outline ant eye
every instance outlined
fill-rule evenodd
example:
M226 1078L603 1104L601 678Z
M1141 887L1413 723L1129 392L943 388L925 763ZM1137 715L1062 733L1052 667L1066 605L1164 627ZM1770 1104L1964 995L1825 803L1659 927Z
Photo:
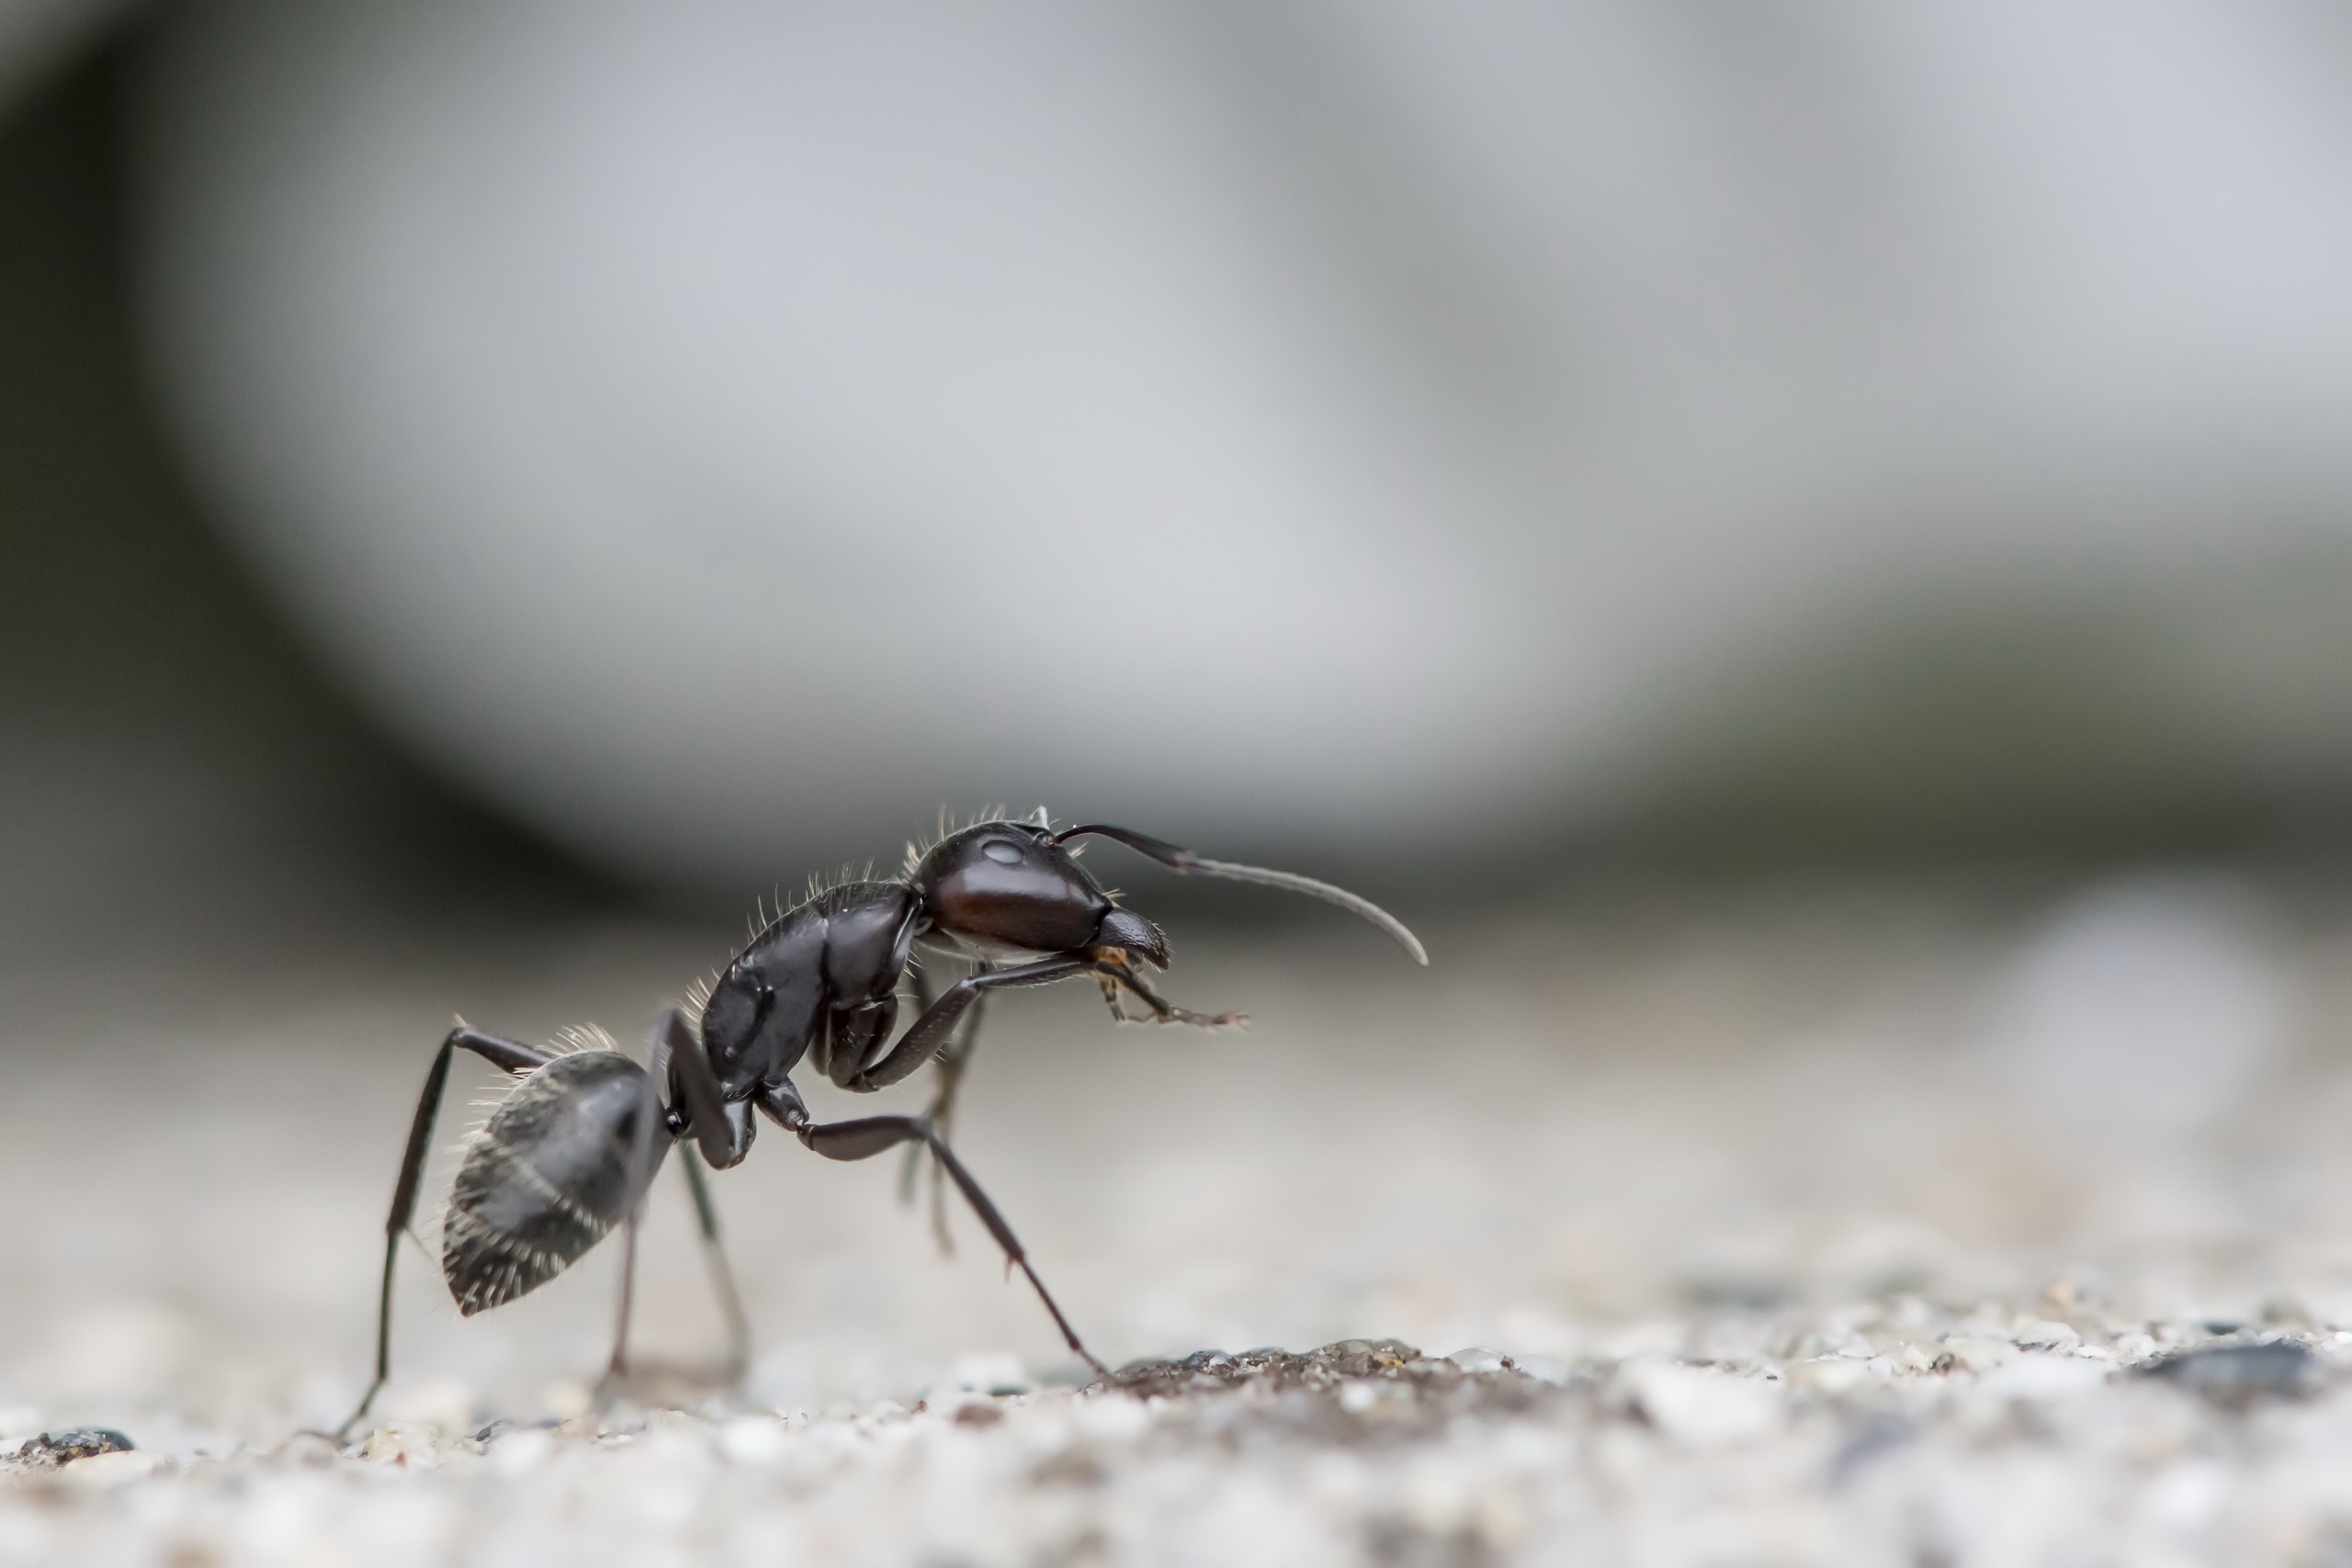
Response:
M1000 864L1017 864L1023 859L1021 848L1008 840L990 840L982 846L982 854Z

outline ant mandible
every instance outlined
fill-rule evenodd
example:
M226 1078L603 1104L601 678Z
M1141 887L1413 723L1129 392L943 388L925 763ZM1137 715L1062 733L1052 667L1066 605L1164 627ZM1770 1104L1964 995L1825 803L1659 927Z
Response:
M1213 859L1121 827L1090 823L1056 831L1043 809L1034 822L991 818L951 834L913 859L904 880L851 882L821 891L763 926L711 984L694 1021L674 1006L658 1022L648 1068L612 1048L556 1051L458 1026L440 1044L415 1111L387 1222L374 1380L337 1438L362 1420L389 1377L391 1293L399 1242L413 1220L432 1131L455 1052L466 1049L521 1080L469 1143L450 1195L443 1229L443 1276L465 1316L512 1301L548 1281L621 1224L626 1238L616 1337L605 1386L625 1385L639 1206L671 1144L687 1141L711 1168L731 1168L750 1153L760 1112L826 1158L860 1161L901 1145L932 1154L1007 1257L1026 1277L1073 1353L1107 1376L1055 1303L1012 1231L943 1137L987 992L1092 976L1122 1020L1121 992L1136 995L1156 1021L1217 1027L1240 1018L1172 1007L1142 977L1141 965L1167 966L1168 942L1155 924L1119 905L1063 845L1083 836L1107 838L1179 872L1291 889L1345 908L1381 928L1426 965L1425 949L1400 922L1361 897L1311 877ZM826 1123L811 1118L790 1075L805 1058L840 1089L870 1093L899 1082L938 1056L942 1083L927 1116L885 1115ZM730 1342L727 1381L741 1377L749 1337L697 1160L683 1159ZM933 999L910 962L917 941L969 954L980 965ZM911 972L921 1014L892 1045L899 983ZM968 1014L973 1023L951 1048L949 1036Z

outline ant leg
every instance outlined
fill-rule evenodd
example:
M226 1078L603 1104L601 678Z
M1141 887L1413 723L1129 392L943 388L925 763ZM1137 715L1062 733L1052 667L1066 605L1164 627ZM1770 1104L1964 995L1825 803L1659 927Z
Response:
M945 1138L952 1128L956 1099L961 1078L976 1048L986 1008L987 995L983 990L975 995L964 1019L961 1034L937 1053L938 1086L925 1118ZM993 972L985 965L975 971L976 976L985 976Z
M899 1201L902 1206L911 1205L914 1199L916 1179L923 1150L920 1144L909 1144L901 1162L899 1188ZM919 959L910 964L906 972L919 1018L928 1013L935 1000L928 977Z
M726 1381L730 1386L741 1382L749 1370L751 1348L748 1321L721 1241L715 1207L705 1179L698 1151L689 1150L681 1159L695 1210L714 1291L726 1323L729 1348L726 1363Z
M1089 972L1092 961L1080 954L1052 956L1004 969L969 975L959 980L922 1014L884 1057L845 1079L837 1079L838 1086L854 1092L872 1092L903 1080L941 1050L959 1018L986 992L1003 987L1048 984Z
M624 1221L624 1241L613 1348L599 1390L600 1401L622 1390L628 1377L628 1347L631 1325L639 1232L645 1187L650 1184L657 1125L664 1136L694 1138L698 1155L715 1168L732 1168L747 1155L756 1128L749 1103L728 1104L695 1030L675 1007L667 1010L654 1031L646 1081L647 1114L639 1120L629 1190L639 1194ZM739 1381L748 1359L748 1329L718 1235L715 1212L691 1155L685 1164L716 1290L729 1325L730 1382ZM659 1085L669 1083L673 1104L662 1104Z
M340 1444L368 1411L388 1379L392 1292L399 1239L411 1226L437 1111L445 1091L454 1051L462 1048L472 1052L511 1075L522 1075L554 1059L555 1053L486 1034L461 1024L446 1036L430 1068L412 1123L386 1225L386 1246L379 1291L375 1375L354 1412L335 1429L334 1439Z
M600 1413L625 1389L628 1375L627 1350L630 1333L633 1306L634 1281L637 1261L640 1206L633 1206L623 1222L624 1248L619 1278L614 1340L606 1369L594 1394L594 1406Z
M712 1169L732 1168L747 1156L755 1129L748 1102L729 1103L695 1029L676 1007L667 1010L656 1032L656 1082L666 1081L671 1089L673 1118L685 1112L675 1131L694 1138Z
M1008 1266L1021 1269L1073 1352L1106 1379L1110 1371L1086 1348L1040 1279L1007 1222L950 1148L923 1119L899 1115L887 1115L831 1123L801 1122L792 1129L813 1152L833 1160L854 1161L871 1157L902 1143L920 1140L952 1179L1006 1256Z
M1207 1014L1179 1008L1169 1003L1146 983L1133 964L1116 967L1103 966L1096 971L1104 980L1105 989L1114 993L1121 986L1132 992L1151 1010L1153 1022L1180 1023L1204 1028L1236 1027L1247 1024L1249 1015L1239 1012ZM1148 1021L1141 1020L1129 1021L1121 1013L1122 1021ZM1114 1000L1114 1012L1121 1011Z
M956 1095L965 1072L977 1045L987 1000L985 991L975 998L959 1037L937 1055L938 1086L924 1118L943 1140L952 1137ZM953 1257L955 1247L947 1226L944 1197L945 1173L944 1166L934 1158L932 1165L931 1215L934 1239L943 1256Z
M810 1124L810 1118L797 1089L788 1076L775 1082L762 1085L755 1090L752 1103L778 1124L797 1135L798 1128Z

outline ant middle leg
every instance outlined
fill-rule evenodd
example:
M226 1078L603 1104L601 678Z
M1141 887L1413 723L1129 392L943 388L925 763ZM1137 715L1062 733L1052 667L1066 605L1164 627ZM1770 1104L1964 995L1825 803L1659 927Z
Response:
M909 964L906 972L918 1018L928 1014L936 999L922 961L919 957ZM923 1148L920 1144L909 1144L901 1163L899 1189L900 1205L910 1205L914 1199L915 1184Z
M730 1386L741 1382L749 1371L751 1351L749 1322L720 1236L715 1206L703 1170L703 1161L698 1150L688 1150L680 1158L696 1214L706 1261L727 1329L728 1355L723 1366L723 1381Z
M650 1139L664 1136L686 1139L694 1145L682 1156L712 1286L726 1324L729 1349L718 1382L728 1387L740 1382L750 1367L749 1325L720 1236L715 1207L701 1168L729 1168L747 1156L756 1127L750 1102L727 1103L696 1032L679 1009L671 1008L654 1030L647 1087L648 1114L640 1122L643 1133L632 1161L641 1168L631 1188L641 1191L651 1159ZM627 1216L613 1348L599 1392L600 1399L620 1393L631 1380L628 1348L632 1314L641 1199ZM657 1085L669 1084L673 1104L662 1106Z
M960 1084L977 1045L987 1000L985 992L976 996L963 1021L961 1031L936 1055L936 1088L923 1117L943 1139L952 1139L956 1098ZM930 1203L931 1222L935 1242L943 1256L953 1257L955 1249L946 1219L944 1167L934 1159L931 1166ZM910 1142L902 1163L899 1186L900 1202L910 1203L925 1145ZM918 969L913 972L912 984L919 1009L927 1011L933 1002L928 985ZM989 965L981 964L974 974L989 973Z
M791 1129L811 1151L832 1160L855 1161L872 1157L901 1144L918 1141L928 1148L1007 1257L1008 1265L1023 1271L1071 1350L1103 1378L1110 1371L1083 1344L1038 1275L1008 1223L945 1142L922 1119L899 1115L887 1115L831 1123L801 1122Z
M478 1032L461 1023L445 1037L430 1067L413 1119L386 1224L386 1243L380 1283L374 1379L350 1416L335 1429L334 1438L339 1444L367 1414L388 1380L392 1294L399 1239L410 1230L439 1105L444 1096L453 1055L458 1049L467 1049L511 1075L519 1076L552 1061L557 1053Z
M748 1320L720 1236L715 1205L703 1173L704 1159L698 1149L689 1146L679 1158L695 1213L701 1245L713 1292L725 1325L727 1350L715 1371L672 1364L633 1365L628 1354L640 1211L633 1212L625 1222L624 1248L612 1354L594 1394L599 1407L647 1386L695 1390L729 1389L740 1383L750 1370L751 1349Z

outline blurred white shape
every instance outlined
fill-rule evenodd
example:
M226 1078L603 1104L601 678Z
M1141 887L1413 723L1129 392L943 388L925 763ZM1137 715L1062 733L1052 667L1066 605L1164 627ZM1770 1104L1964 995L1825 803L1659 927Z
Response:
M1618 1369L1625 1398L1672 1442L1690 1449L1710 1449L1753 1441L1776 1431L1785 1418L1786 1400L1783 1386L1757 1377L1737 1375L1709 1368L1667 1362L1637 1361Z
M1331 422L1301 343L1305 280L1254 247L1246 199L1190 133L1210 111L1151 66L1149 29L1090 6L1032 7L1018 23L961 11L741 6L547 6L220 9L177 61L157 139L161 320L184 412L242 523L330 648L449 764L591 845L658 868L739 874L775 846L890 850L947 803L1002 799L1161 823L1219 815L1299 829L1407 801L1459 804L1459 781L1521 771L1545 738L1508 717L1540 655L1541 606L1452 514L1445 490Z
M1993 1037L1996 1055L2015 1093L2064 1126L2130 1142L2188 1135L2219 1120L2237 1105L2284 1043L2290 1010L2284 985L2258 942L2259 920L2243 895L2224 885L2185 879L2129 881L2094 890L2057 911L2018 959L2005 984Z
M313 634L379 707L445 766L583 848L660 874L734 877L888 848L945 802L1045 802L1239 852L1281 840L1431 849L1559 821L1636 773L1661 694L1897 584L2258 548L2266 519L2349 516L2352 450L2352 122L2326 24L2314 14L2211 5L2076 12L1951 4L1813 18L1645 7L1109 8L1044 0L1000 10L701 0L417 4L222 0L188 6L152 79L144 256L160 367L202 479Z

